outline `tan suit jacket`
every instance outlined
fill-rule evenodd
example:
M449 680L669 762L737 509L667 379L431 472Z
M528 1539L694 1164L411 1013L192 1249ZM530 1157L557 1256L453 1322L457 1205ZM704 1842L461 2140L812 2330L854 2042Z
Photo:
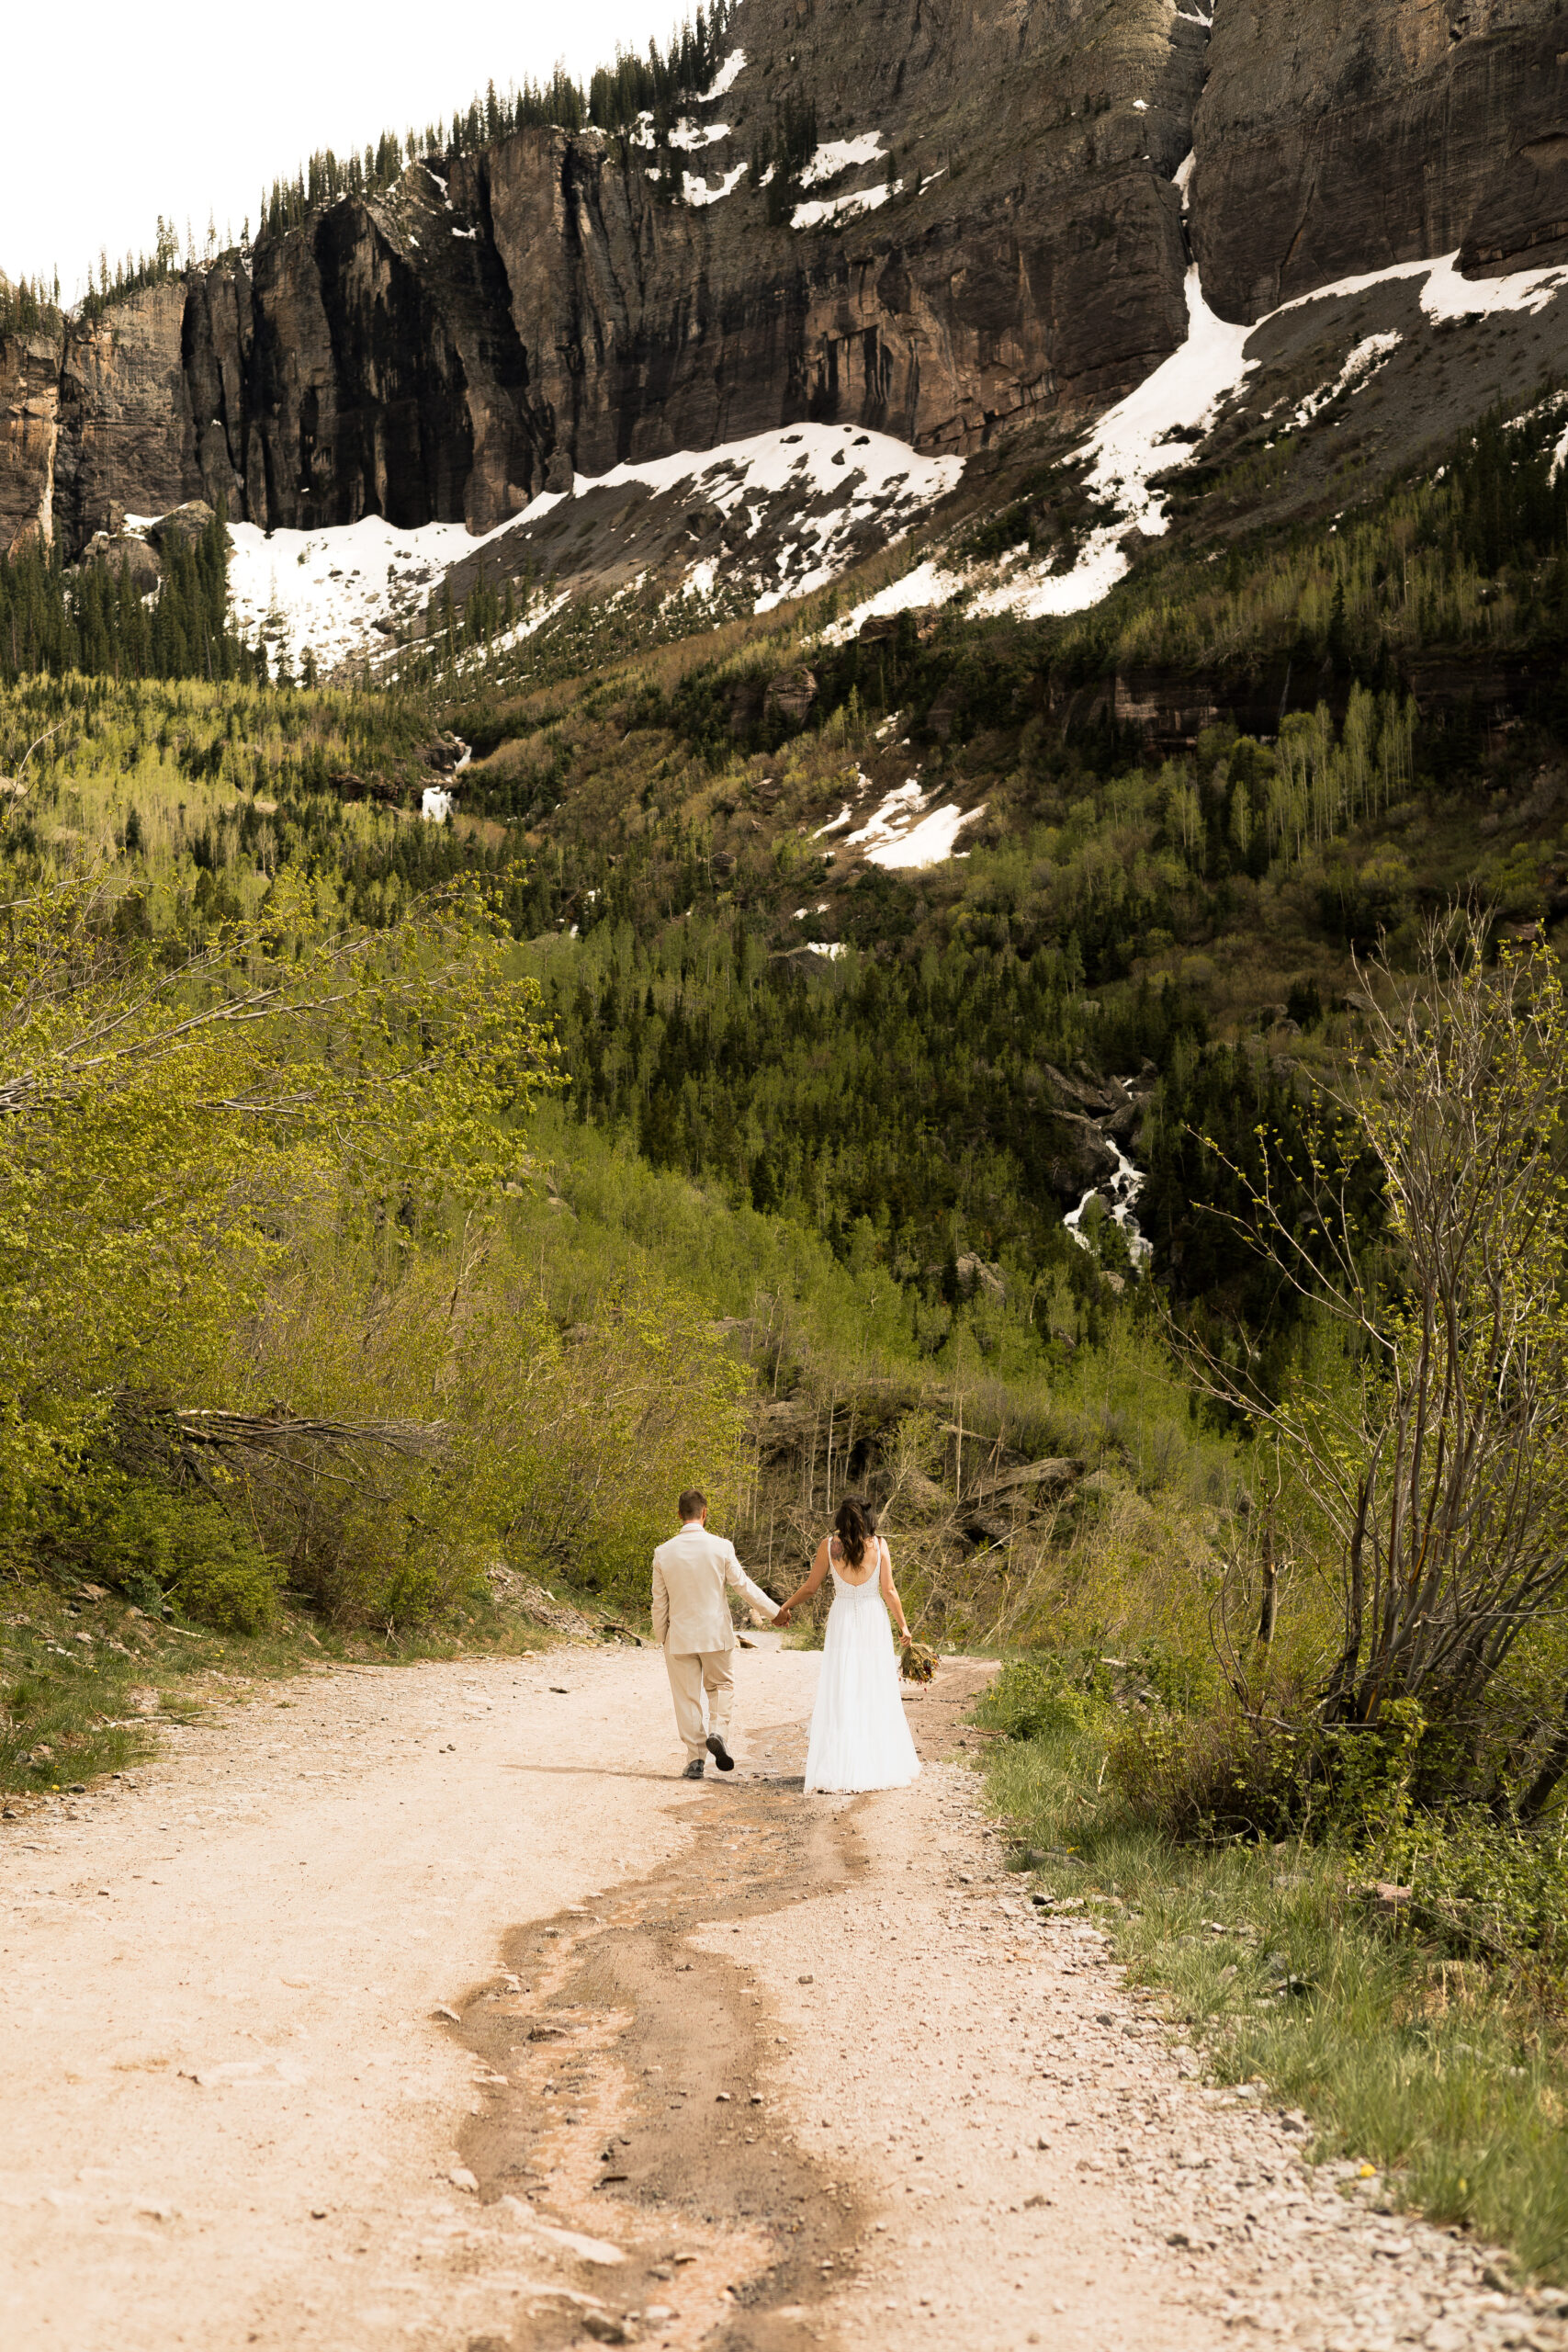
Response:
M727 1595L727 1586L741 1591L752 1607L770 1620L777 1614L777 1605L746 1575L729 1541L711 1533L695 1521L655 1550L652 1571L652 1623L654 1637L671 1654L710 1654L733 1649L736 1638Z

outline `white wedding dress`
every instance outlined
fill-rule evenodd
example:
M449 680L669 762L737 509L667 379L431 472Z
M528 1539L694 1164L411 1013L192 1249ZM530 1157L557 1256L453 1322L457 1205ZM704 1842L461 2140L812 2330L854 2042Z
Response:
M857 1585L845 1579L832 1564L834 1595L828 1621L822 1663L811 1725L804 1784L806 1792L852 1792L905 1786L921 1770L905 1714L888 1612L881 1596L879 1571Z

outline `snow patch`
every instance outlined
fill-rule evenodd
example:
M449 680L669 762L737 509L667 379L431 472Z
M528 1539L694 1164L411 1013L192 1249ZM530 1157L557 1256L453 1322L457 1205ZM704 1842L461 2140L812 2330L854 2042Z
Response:
M688 153L696 152L708 145L728 139L730 128L726 122L704 126L694 124L682 118L670 131L668 143L672 147Z
M1348 356L1337 377L1303 401L1290 421L1293 428L1304 427L1347 389L1360 391L1404 338L1396 331L1370 335L1358 344Z
M748 169L743 160L728 174L720 175L718 187L715 187L689 173L682 175L682 191L684 201L693 207L702 207L719 201L732 194Z
M665 141L670 147L692 153L729 137L731 128L728 123L696 124L682 116L666 133ZM645 150L651 150L660 142L651 110L645 109L637 117L628 135L630 143Z
M926 796L917 777L911 777L890 792L864 825L846 836L845 847L852 847L867 843L885 845L901 837L912 817L923 805Z
M728 95L746 65L747 54L743 48L737 48L724 60L708 89L703 95L703 102L712 102Z
M969 609L981 616L1012 613L1027 618L1077 612L1100 601L1129 570L1130 557L1120 543L1134 526L1147 537L1162 536L1168 527L1162 501L1150 488L1151 478L1177 462L1171 443L1175 434L1201 430L1222 397L1240 381L1247 368L1243 350L1254 328L1222 322L1207 308L1195 265L1186 274L1189 333L1185 343L1130 394L1106 413L1082 447L1089 464L1084 485L1095 501L1114 506L1114 518L1089 532L1070 569L1055 571L1049 560L1019 567L974 596ZM835 631L836 642L847 641L866 619L949 600L966 586L963 576L930 561L858 607Z
M824 643L840 645L858 634L861 628L869 619L894 616L905 611L923 609L948 600L960 584L955 576L929 560L858 605L850 615L823 631Z
M872 130L851 139L822 142L817 147L811 159L798 175L802 187L810 187L835 176L846 170L875 161L884 153L881 130Z
M960 828L984 813L985 803L966 812L949 803L930 812L900 839L867 852L868 862L892 870L922 870L962 854L954 846Z
M852 192L835 198L804 200L796 204L792 212L791 228L799 231L851 220L878 209L892 195L901 192L904 183L899 180L890 186L886 182L870 189Z
M563 592L554 597L541 596L525 616L510 629L496 636L490 650L491 653L498 654L511 650L524 642L554 617L570 600L569 594ZM470 656L465 656L459 667L477 665L481 657L477 647ZM459 766L467 763L466 758Z
M1457 250L1443 256L1393 265L1385 269L1332 282L1288 302L1269 316L1272 319L1317 300L1347 298L1388 284L1420 276L1426 280L1419 298L1424 313L1435 322L1507 311L1533 313L1545 308L1568 283L1568 266L1545 266L1493 278L1472 281L1459 274Z
M956 854L954 846L960 828L983 813L984 804L971 810L961 810L953 803L927 811L928 794L914 776L888 793L865 824L845 837L845 848L864 846L867 862L889 870L920 870L946 861Z
M231 523L230 588L234 624L248 639L262 634L274 662L281 652L297 673L304 651L310 650L323 675L385 637L397 611L412 610L448 567L481 548L510 526L503 525L483 537L471 537L463 523L438 523L398 531L379 516L367 516L354 524L305 531L279 529L269 536L254 524Z
M839 496L859 476L859 494L883 494L901 488L921 502L942 495L957 484L964 463L959 458L923 458L890 436L843 426L807 422L703 451L679 451L656 458L624 461L601 478L575 477L572 494L581 498L594 490L638 482L662 492L688 480L730 471L732 482L704 482L705 493L726 517L756 495L792 488L803 496L827 492ZM536 500L527 517L542 506ZM841 453L843 466L832 462Z

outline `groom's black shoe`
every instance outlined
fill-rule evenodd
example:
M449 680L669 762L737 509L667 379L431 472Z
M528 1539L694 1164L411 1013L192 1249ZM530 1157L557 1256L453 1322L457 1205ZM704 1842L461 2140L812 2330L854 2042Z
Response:
M699 1756L689 1760L682 1776L689 1780L702 1780L705 1776L704 1759Z
M728 1751L722 1735L714 1732L707 1736L706 1745L708 1752L714 1756L721 1771L728 1772L735 1770L734 1759Z

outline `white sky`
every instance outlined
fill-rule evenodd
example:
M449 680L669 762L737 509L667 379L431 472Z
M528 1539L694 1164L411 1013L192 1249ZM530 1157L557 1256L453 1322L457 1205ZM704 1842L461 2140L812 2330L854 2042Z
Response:
M60 270L62 296L75 300L102 245L113 255L152 249L157 215L173 216L183 240L187 216L201 248L210 209L220 234L256 217L262 188L326 145L343 154L390 129L446 118L486 85L547 78L558 56L581 78L622 45L641 50L688 13L679 0L575 0L567 9L531 0L467 0L457 8L403 0L275 0L262 12L195 0L83 0L62 18L39 6L8 11L6 39L6 125L0 167L0 268L14 277Z

